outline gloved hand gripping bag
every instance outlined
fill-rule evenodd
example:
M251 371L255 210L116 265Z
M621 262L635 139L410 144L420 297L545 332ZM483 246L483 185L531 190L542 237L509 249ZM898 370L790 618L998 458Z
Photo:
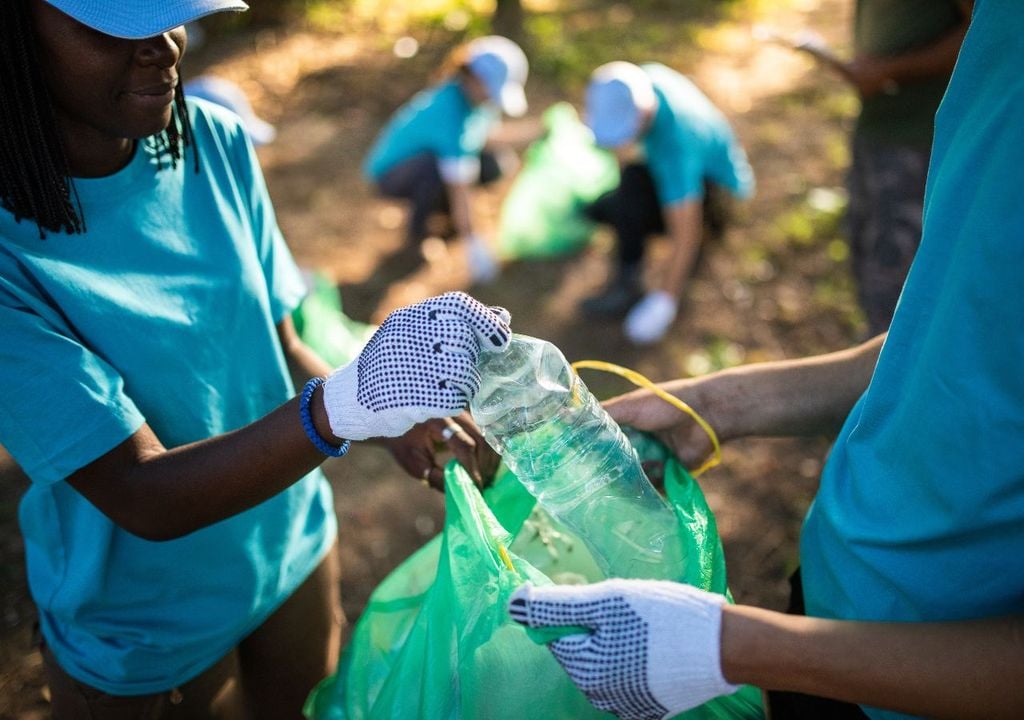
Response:
M582 720L614 717L592 707L542 644L537 644L507 613L508 598L526 580L537 585L597 581L605 577L588 548L617 543L616 536L602 537L602 527L589 528L587 544L546 513L512 473L502 466L493 485L481 494L463 469L453 461L446 468L446 521L442 532L400 565L376 588L343 653L337 672L318 685L306 703L306 716L314 720L520 720L527 718ZM661 444L649 436L629 434L642 459L664 461L665 491L677 521L683 559L683 575L677 579L710 591L727 594L724 558L715 522L698 485ZM759 690L750 686L677 716L689 720L740 720L763 717Z

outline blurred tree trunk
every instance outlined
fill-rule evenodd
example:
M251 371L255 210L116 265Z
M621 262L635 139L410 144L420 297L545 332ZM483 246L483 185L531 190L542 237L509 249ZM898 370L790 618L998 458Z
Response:
M492 30L495 34L502 35L522 44L524 37L524 13L521 0L496 0L496 7L491 21Z

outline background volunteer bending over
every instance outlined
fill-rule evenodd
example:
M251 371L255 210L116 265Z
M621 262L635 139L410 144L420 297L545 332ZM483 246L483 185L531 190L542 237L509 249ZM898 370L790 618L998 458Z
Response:
M486 308L462 293L449 294L392 313L354 363L334 372L298 340L289 316L305 289L277 225L255 154L238 117L219 106L183 98L178 68L185 46L183 24L211 11L245 9L239 0L177 0L163 3L156 14L144 0L124 0L122 14L95 0L14 0L0 4L0 321L5 333L0 358L0 441L32 480L19 508L29 581L45 642L44 655L55 717L298 717L309 690L335 667L341 620L336 553L336 522L330 488L317 467L327 455L342 456L350 440L401 435L428 418L458 415L477 387L476 359L480 350L501 351L509 341L508 313ZM406 435L421 448L423 425ZM291 377L306 385L298 397Z
M809 695L772 697L772 717L896 717L1020 718L1024 712L1024 460L1024 293L1019 277L1024 261L1024 205L1020 201L1020 178L1024 162L1024 8L1012 0L979 0L948 90L937 116L922 241L888 334L849 351L819 358L749 366L665 385L708 419L722 438L813 433L842 426L801 534L801 602L807 618L722 603L724 599L680 584L614 581L582 587L523 588L512 602L512 615L529 626L582 625L594 630L552 642L551 651L594 703L627 718L665 718L745 684ZM637 392L609 402L608 409L618 422L662 433L683 460L692 462L708 451L700 431L651 393Z
M712 236L724 231L726 193L746 199L754 192L754 175L727 119L688 78L661 64L651 63L640 66L616 60L594 70L586 92L585 120L593 131L597 145L614 150L621 166L620 186L597 199L586 211L593 220L611 225L617 234L618 266L605 290L583 302L582 309L589 314L613 316L627 313L623 330L630 341L641 345L660 341L675 319L684 288L696 264L703 237L705 220ZM673 251L646 293L643 280L646 242L651 235L667 232Z
M485 147L502 114L519 118L528 110L523 87L528 75L528 62L520 46L501 36L479 37L455 49L446 61L440 82L418 93L394 113L376 139L364 163L364 172L383 196L405 200L409 205L406 242L417 244L429 235L428 221L434 212L448 215L453 230L465 243L471 279L477 282L491 282L500 271L493 249L475 225L472 186L492 183L504 173L498 155Z

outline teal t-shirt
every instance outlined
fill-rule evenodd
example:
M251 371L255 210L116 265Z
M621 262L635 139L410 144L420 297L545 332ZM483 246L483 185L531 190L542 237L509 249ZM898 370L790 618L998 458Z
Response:
M647 164L654 180L657 193L662 206L690 200L701 200L706 179L726 188L739 198L748 198L753 194L755 183L752 168L729 123L719 110L688 78L662 64L651 63L641 66L652 81L659 105L652 123L642 140Z
M375 180L399 163L421 154L431 154L441 161L459 161L478 158L487 140L489 132L499 119L497 113L486 105L474 108L468 101L457 81L449 80L419 92L395 113L378 135L363 165L364 174L370 179Z
M19 508L30 587L48 646L71 676L109 693L124 695L153 693L177 686L203 671L261 623L312 572L336 537L336 522L329 484L317 471L255 508L176 540L152 543L121 530L63 479L102 455L148 423L168 448L233 430L259 418L295 395L274 326L299 302L305 288L279 230L255 154L237 117L214 105L193 101L190 105L201 171L195 174L191 149L174 169L142 141L128 165L110 177L74 181L88 231L78 235L50 233L41 241L34 223L0 210L0 322L4 335L0 357L0 440L32 480Z
M926 194L923 236L869 388L849 416L824 469L820 489L804 525L801 547L805 602L809 614L830 618L908 622L956 620L1024 613L1024 281L1024 208L1020 191L1024 165L1024 7L1016 0L979 0L948 90L936 117L935 139ZM874 718L904 717L896 713L868 710Z

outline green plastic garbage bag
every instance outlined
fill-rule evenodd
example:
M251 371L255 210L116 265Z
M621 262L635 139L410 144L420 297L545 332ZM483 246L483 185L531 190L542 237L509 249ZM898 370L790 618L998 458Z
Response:
M510 472L502 468L493 486L481 495L465 472L454 461L446 467L446 523L443 531L391 573L375 590L344 651L336 674L322 682L309 697L304 711L310 720L522 720L529 717L550 720L596 720L614 717L592 707L544 647L531 640L526 630L511 620L506 609L510 594L527 579L535 584L593 582L603 577L582 542L548 516ZM690 560L684 581L715 592L727 593L722 549L713 517L697 484L673 458L665 461L665 489L679 519L679 535ZM759 690L744 686L737 694L717 699L677 717L689 720L743 720L763 717ZM644 460L668 458L668 451L653 439L636 443Z
M312 289L291 315L299 337L333 367L343 366L356 357L375 330L375 326L358 322L346 316L343 312L341 298L336 285L320 272L312 272Z
M565 101L551 106L543 114L546 136L527 147L522 167L503 202L499 220L498 237L499 254L509 260L557 257L577 252L587 244L594 229L594 224L581 213L582 208L603 193L617 186L619 179L618 167L613 155L594 146L591 131L581 123L573 106Z

